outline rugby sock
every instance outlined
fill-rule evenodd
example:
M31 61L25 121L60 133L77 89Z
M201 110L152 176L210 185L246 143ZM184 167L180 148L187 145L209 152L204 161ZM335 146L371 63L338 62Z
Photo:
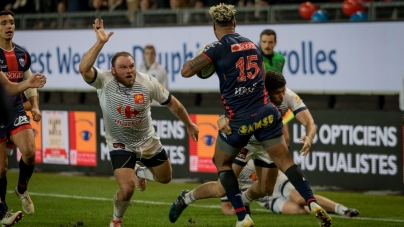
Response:
M148 180L155 181L152 173L147 167L139 167L135 172L136 175L140 178L146 178Z
M8 211L8 207L2 202L0 202L0 219L2 219L7 211Z
M186 205L190 205L188 204L195 202L196 200L193 195L193 190L189 192L184 195L184 200Z
M288 178L289 180L302 197L305 199L306 203L310 209L310 203L313 202L317 202L310 187L309 182L305 180L305 178L303 173L300 168L296 165L292 165L291 167L286 170L285 174Z
M114 196L113 201L114 207L113 220L122 220L123 216L127 209L130 204L130 201L119 201L117 197L117 192Z
M243 221L247 213L244 206L241 196L241 192L239 188L237 179L233 171L234 170L226 170L224 171L220 171L218 172L219 178L224 189L225 189L227 198L231 203L235 211L238 218L238 221Z
M241 195L244 204L247 206L253 201L253 200L248 197L247 192L249 189L245 190L247 191L242 192L242 197Z
M29 180L33 173L35 165L28 165L24 162L22 158L21 157L19 164L20 173L19 174L19 179L17 188L19 193L22 194L27 190L27 187Z
M0 178L0 198L3 203L5 203L6 199L5 196L6 198L7 184L7 178L6 176L2 178Z
M345 211L349 209L348 208L341 204L337 203L335 207L335 213L342 215L345 215Z

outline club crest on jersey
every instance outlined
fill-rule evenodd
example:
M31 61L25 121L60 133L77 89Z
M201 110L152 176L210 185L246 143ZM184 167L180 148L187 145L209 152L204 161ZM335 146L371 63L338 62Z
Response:
M144 94L134 94L134 100L135 104L143 104L144 102Z
M25 60L22 58L20 58L19 61L20 64L23 68L25 65Z

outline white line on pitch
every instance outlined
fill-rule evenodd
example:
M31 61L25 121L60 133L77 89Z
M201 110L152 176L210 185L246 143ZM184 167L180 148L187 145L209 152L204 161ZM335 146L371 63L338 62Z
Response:
M105 201L112 201L112 198L93 197L85 196L65 195L61 194L43 193L30 192L29 194L31 195L49 197L54 197L63 198L88 200ZM349 219L358 220L371 220L376 221L393 222L404 223L404 220L396 219L377 218L363 217L357 217L353 218L349 218ZM162 205L171 205L171 203L161 202L152 201L140 200L132 200L132 202L147 204ZM198 207L203 208L215 208L219 209L222 208L218 205L206 205L190 204L190 206ZM330 215L334 218L348 218L348 217L337 215ZM265 209L255 209L257 208L251 210L262 211L266 211L270 212L269 210ZM8 193L14 193L14 191L8 191Z

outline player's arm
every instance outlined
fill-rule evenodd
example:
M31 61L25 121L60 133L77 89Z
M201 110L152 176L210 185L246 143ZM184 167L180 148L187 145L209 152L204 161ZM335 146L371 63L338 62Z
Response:
M289 148L290 142L290 136L287 124L283 124L282 130L284 137L286 143Z
M304 144L300 152L303 156L306 156L310 150L312 142L316 133L316 129L313 118L308 109L306 109L297 113L295 117L305 128L306 130L306 135L303 136L299 139L304 142Z
M174 115L184 123L187 129L188 134L192 137L195 142L199 141L198 140L198 136L199 130L197 125L192 122L186 110L182 104L173 96L171 96L171 98L170 102L166 105Z
M10 95L17 95L25 91L26 89L31 88L38 88L43 87L46 82L46 78L44 75L36 74L32 75L28 80L20 82L21 83L16 83L9 81L5 74L1 71L0 72L0 83L4 88L6 92Z
M199 73L205 67L211 63L209 59L204 54L200 54L196 56L196 57L185 62L181 70L181 75L186 78L191 77L196 74Z
M39 109L39 102L37 96L38 93L36 88L30 88L26 90L25 89L24 94L26 98L29 102L31 106L30 110L33 118L33 120L37 122L41 120L41 113ZM33 75L40 75L39 73L33 74L32 73L30 69L28 69L28 70L24 72L23 77L24 81L28 81Z
M97 57L105 44L109 39L112 36L113 32L111 32L107 35L104 30L103 20L99 21L96 18L93 25L93 29L96 34L97 41L96 42L88 51L84 56L82 60L79 65L79 71L85 81L89 83L93 81L94 79L95 73L93 68L92 67L94 64Z
M229 124L229 120L225 115L221 115L218 119L217 122L217 126L218 124L219 130L223 133L224 133L228 135L231 135L232 134L232 130Z

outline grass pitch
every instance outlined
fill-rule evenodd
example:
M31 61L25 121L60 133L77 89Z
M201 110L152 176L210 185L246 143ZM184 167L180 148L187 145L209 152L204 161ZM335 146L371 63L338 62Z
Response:
M14 226L21 227L64 227L85 226L92 227L108 226L113 213L112 198L118 188L117 184L113 178L88 176L73 176L45 173L34 173L29 185L28 190L35 206L35 215L24 215L23 219ZM168 210L182 189L192 189L199 184L171 183L164 185L148 181L147 190L143 192L136 191L133 200L124 217L123 222L124 227L136 226L159 227L167 226L178 227L200 227L204 226L221 227L235 227L236 216L226 216L221 213L219 199L210 199L198 201L188 207L174 225L168 221ZM362 214L357 218L347 218L337 215L332 215L333 221L333 226L354 227L371 227L404 226L404 196L389 196L367 195L360 193L321 191L315 191L316 194L325 196L348 207L357 208ZM252 209L255 226L319 226L312 215L277 215L253 202ZM10 209L21 210L21 205L14 193L14 188L17 183L18 177L18 172L8 172L8 183L7 203Z

